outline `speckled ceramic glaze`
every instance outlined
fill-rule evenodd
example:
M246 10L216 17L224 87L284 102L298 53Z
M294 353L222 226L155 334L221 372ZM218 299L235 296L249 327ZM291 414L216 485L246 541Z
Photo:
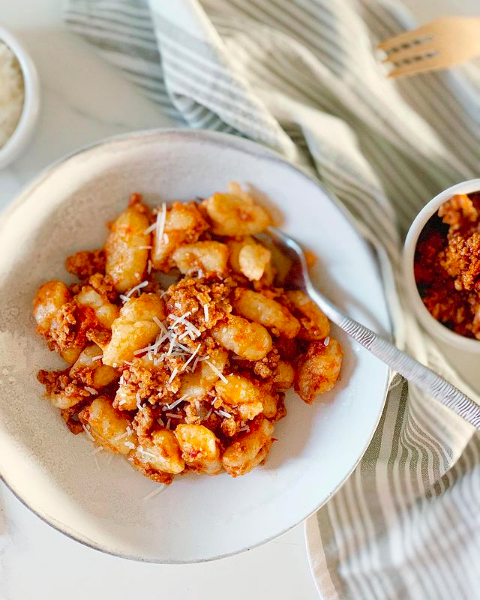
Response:
M338 386L313 406L307 406L292 392L287 397L288 416L275 427L275 442L266 466L236 480L224 474L214 477L190 475L177 478L172 486L150 500L142 500L157 485L129 467L119 456L108 462L107 455L97 454L99 470L92 455L93 445L84 435L72 436L57 411L42 399L42 387L36 380L37 369L57 367L62 363L36 334L30 306L37 287L47 279L71 280L64 268L65 257L76 250L97 248L105 243L105 224L123 209L131 192L140 192L152 206L163 200L186 200L226 189L229 180L252 185L263 202L283 215L283 228L319 256L314 281L353 317L379 331L389 326L382 286L370 250L328 195L308 177L272 153L248 141L220 134L185 131L153 131L113 139L79 152L44 172L18 199L0 222L0 474L16 495L39 516L64 533L94 548L129 558L166 563L199 562L243 551L281 534L310 515L334 493L355 466L368 445L383 408L388 371L384 365L334 330L345 348L344 366Z

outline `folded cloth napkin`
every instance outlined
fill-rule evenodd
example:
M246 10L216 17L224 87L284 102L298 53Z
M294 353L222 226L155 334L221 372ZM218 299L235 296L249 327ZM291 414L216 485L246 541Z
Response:
M65 17L69 27L95 45L106 59L117 66L180 124L243 135L269 146L314 173L333 192L377 250L382 262L397 343L458 385L462 384L430 340L419 331L405 308L399 264L402 236L422 205L442 189L458 181L480 175L480 70L476 67L394 82L386 78L372 51L377 41L414 26L399 2L385 0L198 0L67 0ZM480 598L480 446L478 434L467 424L397 376L391 382L386 407L376 433L361 463L340 491L306 524L311 567L322 599L451 599Z

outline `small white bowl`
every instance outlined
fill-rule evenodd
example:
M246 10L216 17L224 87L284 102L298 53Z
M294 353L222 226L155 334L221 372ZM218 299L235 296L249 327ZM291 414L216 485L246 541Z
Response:
M468 194L473 192L480 191L480 179L474 179L457 184L447 189L436 196L422 209L413 222L406 238L403 257L403 266L404 276L409 302L423 328L432 336L446 357L457 371L476 391L480 391L480 341L462 336L449 329L434 318L424 304L418 291L414 275L414 256L419 236L428 221L438 210L441 205L456 194Z
M15 130L4 146L0 148L0 169L4 168L18 157L25 148L32 136L39 117L40 101L40 88L37 70L32 60L23 45L8 31L0 26L0 41L2 41L12 50L19 62L21 68L24 81L24 103L21 115Z

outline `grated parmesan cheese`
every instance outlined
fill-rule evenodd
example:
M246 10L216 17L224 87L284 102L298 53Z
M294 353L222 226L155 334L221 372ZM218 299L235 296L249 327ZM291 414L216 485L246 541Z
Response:
M165 416L169 418L170 419L181 419L183 418L182 415L181 415L174 413L165 413Z
M148 500L159 494L164 491L168 487L165 485L161 485L161 486L151 492L145 496L144 496L143 500Z
M163 241L163 237L166 220L166 204L164 201L162 204L162 211L157 214L156 225L156 238L159 244Z
M201 344L199 344L193 353L183 366L182 371L182 372L185 371L190 362L193 360L199 350L201 346Z
M93 436L91 434L88 428L89 426L82 424L83 430L84 428L85 433L90 440L94 442L95 440Z
M121 300L124 302L128 301L133 294L137 291L138 291L147 286L148 286L149 282L147 281L143 281L129 290L125 295L120 295Z
M172 372L169 380L167 384L168 385L172 383L176 376L179 368L175 367Z
M226 378L220 371L211 361L207 360L205 362L207 363L212 370L224 383L228 383L228 381Z
M0 42L0 147L3 147L8 141L14 132L20 119L24 103L24 81L20 65L15 55L4 42Z

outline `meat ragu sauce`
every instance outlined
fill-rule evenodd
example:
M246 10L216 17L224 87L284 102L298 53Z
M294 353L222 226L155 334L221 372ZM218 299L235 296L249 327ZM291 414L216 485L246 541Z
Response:
M480 192L468 195L456 195L441 206L437 213L430 218L419 237L414 258L414 273L419 292L426 307L434 318L455 332L464 336L480 339Z

